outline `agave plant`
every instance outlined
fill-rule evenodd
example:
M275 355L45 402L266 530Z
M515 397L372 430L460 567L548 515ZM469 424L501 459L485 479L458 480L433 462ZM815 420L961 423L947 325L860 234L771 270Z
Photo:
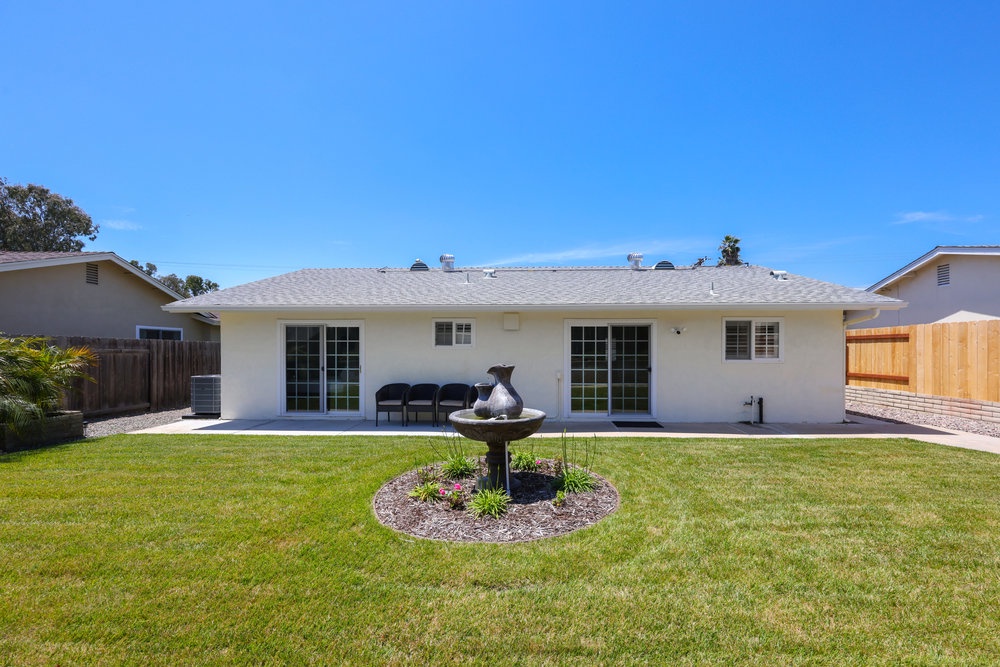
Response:
M34 420L41 419L58 408L64 391L69 388L74 380L81 377L90 379L86 372L88 366L96 362L96 356L86 347L60 348L50 344L44 337L22 337L8 338L0 336L0 423L18 431Z

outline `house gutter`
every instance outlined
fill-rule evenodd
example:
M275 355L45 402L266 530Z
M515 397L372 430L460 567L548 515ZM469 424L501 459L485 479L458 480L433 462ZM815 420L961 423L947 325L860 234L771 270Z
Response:
M579 303L573 304L484 303L478 304L439 303L427 304L319 304L229 305L217 303L209 304L188 305L179 302L160 306L166 312L311 312L323 311L338 312L477 312L506 310L515 311L556 311L561 312L608 311L669 312L692 311L761 312L792 311L825 311L843 309L848 306L861 307L869 306L876 311L901 307L894 303L888 305L829 303L755 303L665 304ZM862 311L850 310L845 313Z
M844 311L844 316L843 323L845 327L874 319L880 314L881 310L880 308L874 308L864 311Z

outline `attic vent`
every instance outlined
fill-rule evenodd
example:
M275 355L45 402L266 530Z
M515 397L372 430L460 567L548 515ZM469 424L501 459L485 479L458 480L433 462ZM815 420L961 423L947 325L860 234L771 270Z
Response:
M496 269L483 269L484 279L496 279Z
M641 269L644 256L641 252L634 252L627 255L627 260L631 265L632 268L637 270Z
M428 271L429 269L428 265L421 260L417 258L410 268L410 271Z
M781 270L771 270L770 275L776 280L783 281L787 280L787 271Z
M676 268L673 263L667 260L661 260L654 266L654 270L672 270Z
M950 264L937 265L937 286L946 286L950 285Z
M97 285L99 277L99 268L97 263L86 263L85 267L86 273L86 283Z
M454 271L455 258L454 255L445 253L447 254L442 254L439 258L441 265L442 270L447 271Z

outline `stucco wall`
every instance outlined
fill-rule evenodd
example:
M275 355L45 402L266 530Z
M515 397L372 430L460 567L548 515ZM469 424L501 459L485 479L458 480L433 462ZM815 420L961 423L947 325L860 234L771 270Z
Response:
M1000 281L1000 257L951 255L937 258L918 270L912 278L902 278L892 285L888 291L880 291L879 294L908 301L910 306L901 310L883 312L876 319L860 324L862 328L932 323L961 311L1000 317L1000 291L995 287ZM937 267L942 264L950 264L950 284L946 286L937 286Z
M573 313L551 314L521 311L518 331L503 330L503 313L428 312L401 314L344 313L332 318L329 313L263 314L231 312L222 314L223 418L273 418L281 413L282 371L280 322L357 321L363 325L364 415L374 420L373 394L378 387L389 382L474 382L490 380L484 370L497 362L517 365L512 381L528 406L544 410L551 420L567 419L567 320L651 324L654 330L653 417L668 422L716 421L723 422L747 420L750 412L742 403L752 395L763 396L766 421L833 423L844 419L844 342L840 311L754 313L754 317L783 317L784 355L782 363L726 362L722 359L723 317L747 315L739 312ZM475 319L475 347L471 348L434 348L432 323L435 318ZM673 326L687 329L679 336L670 332Z
M162 311L161 306L171 300L169 296L112 262L102 261L98 263L98 285L86 283L86 263L0 272L0 331L10 334L27 334L108 337L135 339L137 325L183 329L184 340L212 340L215 327L196 321L188 314L173 314Z

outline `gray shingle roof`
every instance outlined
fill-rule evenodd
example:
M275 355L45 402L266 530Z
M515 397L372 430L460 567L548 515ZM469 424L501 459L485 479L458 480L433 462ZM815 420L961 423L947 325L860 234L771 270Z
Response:
M98 255L104 255L109 254L104 252L43 252L21 251L0 251L0 263L31 262L45 260L63 260Z
M816 309L900 308L905 302L843 286L790 274L786 280L776 280L765 267L738 266L667 270L636 270L626 267L498 268L494 278L486 278L482 269L411 271L407 269L305 269L168 304L167 309L178 311L207 310L416 310L437 309L460 310L538 309L563 310L599 308L636 310L646 308L698 309L782 307Z

